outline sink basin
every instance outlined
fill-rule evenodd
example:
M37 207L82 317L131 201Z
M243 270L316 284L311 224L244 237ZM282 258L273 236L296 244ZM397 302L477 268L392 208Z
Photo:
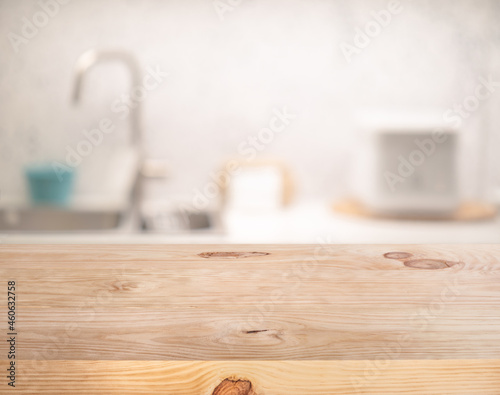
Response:
M22 208L24 209L8 210L6 209L0 210L0 231L74 231L97 230L113 229L118 227L126 213L118 211L73 210L53 208Z
M195 211L170 210L160 211L148 212L143 213L143 229L150 232L171 233L219 233L223 231L220 213L213 211Z
M3 194L0 203L0 232L42 232L89 231L110 230L119 228L129 216L136 197L134 190L137 185L140 158L134 147L122 147L113 151L109 148L99 147L104 149L93 152L91 161L83 162L76 173L75 187L69 202L60 201L52 199L41 199L42 205L38 205L40 200L23 191L20 186ZM54 187L50 182L49 186ZM44 205L49 203L54 205Z

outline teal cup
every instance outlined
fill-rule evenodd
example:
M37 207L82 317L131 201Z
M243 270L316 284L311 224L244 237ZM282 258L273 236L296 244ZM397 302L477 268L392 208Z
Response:
M66 171L63 172L55 170L52 166L52 164L36 164L25 167L25 174L28 184L31 201L35 205L66 206L69 202L72 194L75 175L74 169L68 167Z

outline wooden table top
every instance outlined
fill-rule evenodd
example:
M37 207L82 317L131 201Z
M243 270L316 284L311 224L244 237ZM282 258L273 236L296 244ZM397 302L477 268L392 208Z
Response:
M126 394L150 393L218 395L341 394L355 393L378 394L414 393L419 394L500 394L500 245L338 245L310 245L0 245L1 306L7 306L7 281L15 281L16 309L16 389L9 388L4 373L0 378L0 394L11 393ZM8 369L9 342L0 341L0 369ZM0 327L7 328L6 313ZM0 335L8 340L6 328Z

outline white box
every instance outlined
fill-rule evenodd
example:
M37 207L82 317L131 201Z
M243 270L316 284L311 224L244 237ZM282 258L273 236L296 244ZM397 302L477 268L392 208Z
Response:
M359 117L361 135L356 166L355 187L359 199L370 211L381 214L408 216L421 216L425 215L442 216L450 215L458 208L460 201L457 168L457 158L459 131L445 124L439 117L426 115L404 114L391 115L380 113Z

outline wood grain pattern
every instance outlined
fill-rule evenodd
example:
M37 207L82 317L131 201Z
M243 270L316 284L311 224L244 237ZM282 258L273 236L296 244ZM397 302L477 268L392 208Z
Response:
M437 360L415 361L391 360L378 363L366 361L178 361L149 362L139 361L31 361L21 364L18 386L11 392L21 394L124 394L213 395L218 386L226 380L250 382L255 395L330 395L357 394L380 395L412 394L419 395L498 395L500 391L500 360ZM0 370L6 366L4 361L0 361ZM239 393L234 392L223 395L235 395Z
M18 393L63 394L142 393L244 395L367 393L372 394L500 394L500 245L333 245L323 244L284 246L261 245L133 246L0 246L0 279L17 283ZM0 369L6 370L7 343L0 343ZM6 306L6 293L0 289L0 304ZM0 377L0 394L6 388L5 377Z

